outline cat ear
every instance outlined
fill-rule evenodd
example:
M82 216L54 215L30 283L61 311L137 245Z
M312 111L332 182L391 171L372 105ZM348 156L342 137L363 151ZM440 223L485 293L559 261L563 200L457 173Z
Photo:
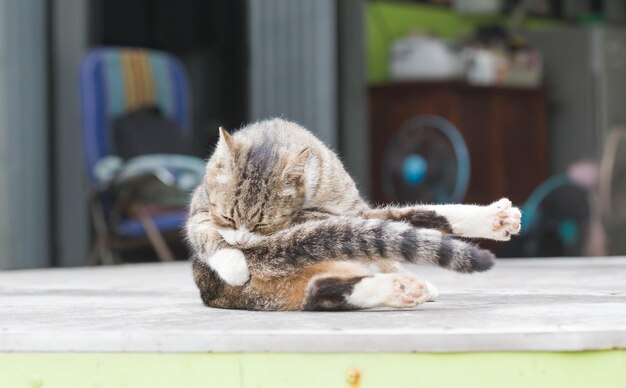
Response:
M294 155L292 159L289 162L286 168L285 173L286 176L296 177L304 175L304 170L307 162L310 156L310 148L305 148Z
M219 131L220 139L219 137L218 147L225 145L231 154L232 155L236 154L235 153L236 148L234 140L230 134L222 127L219 127Z

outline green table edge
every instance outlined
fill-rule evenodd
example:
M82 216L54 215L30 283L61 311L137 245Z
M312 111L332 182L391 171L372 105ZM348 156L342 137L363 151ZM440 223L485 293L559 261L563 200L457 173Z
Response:
M287 387L350 387L349 374L359 371L361 378L359 387L438 387L478 387L536 388L551 387L626 387L626 349L611 350L575 352L491 352L469 353L0 353L0 387L7 388L31 387L44 388L91 387L270 387L274 388Z

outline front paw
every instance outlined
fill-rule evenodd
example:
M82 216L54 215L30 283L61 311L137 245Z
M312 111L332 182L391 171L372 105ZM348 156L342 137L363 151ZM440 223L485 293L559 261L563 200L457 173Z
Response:
M244 254L239 249L228 248L217 251L208 261L209 266L228 284L232 286L242 286L249 280L250 275Z
M506 198L502 198L487 207L487 216L490 222L491 228L491 238L500 241L506 241L510 240L511 236L519 233L521 229L521 211L517 208L512 206L511 201Z

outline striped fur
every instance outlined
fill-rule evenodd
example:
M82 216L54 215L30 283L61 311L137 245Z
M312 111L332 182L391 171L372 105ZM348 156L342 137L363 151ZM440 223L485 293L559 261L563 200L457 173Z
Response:
M304 223L266 237L259 241L252 247L242 249L252 272L261 277L268 278L287 276L303 266L315 262L330 260L357 260L361 262L369 262L377 260L392 260L423 264L431 264L462 273L468 273L488 270L494 263L495 256L489 251L480 249L473 244L457 240L436 230L415 228L406 223L383 220L367 220L349 217L335 217L329 219Z

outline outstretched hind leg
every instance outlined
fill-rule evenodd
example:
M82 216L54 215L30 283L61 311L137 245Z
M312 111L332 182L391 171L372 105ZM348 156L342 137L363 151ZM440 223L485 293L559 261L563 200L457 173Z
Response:
M448 205L420 205L405 207L389 207L369 209L362 212L360 216L365 218L384 219L407 222L416 227L422 228L435 229L443 233L472 238L483 238L502 241L510 240L511 236L519 233L521 228L521 212L508 199L504 198L486 206L454 204Z
M428 282L419 280L409 273L393 272L395 273L379 273L368 276L358 276L350 277L332 276L313 279L309 285L305 310L352 310L382 307L405 308L410 308L435 299L436 289Z

